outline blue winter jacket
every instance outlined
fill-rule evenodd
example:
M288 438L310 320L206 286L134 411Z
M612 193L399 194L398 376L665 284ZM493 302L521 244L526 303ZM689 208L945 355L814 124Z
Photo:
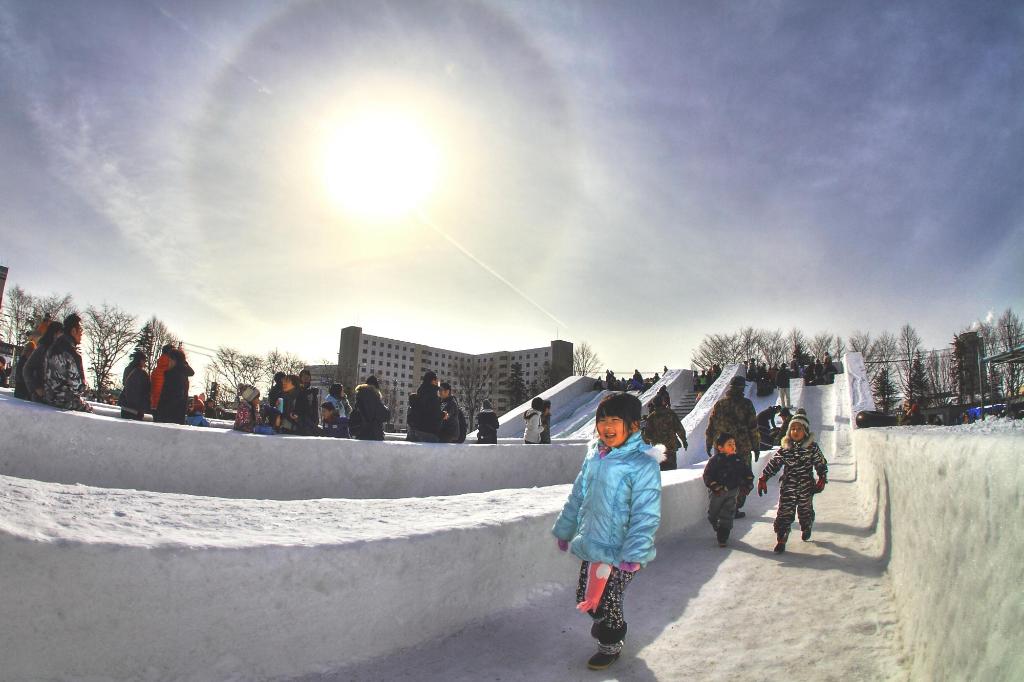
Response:
M654 537L660 521L661 501L661 475L659 463L664 457L664 448L647 446L638 432L628 437L625 443L601 458L598 451L599 441L592 442L567 501L551 532L559 539L569 541L572 553L583 560L617 565L621 562L633 562L644 565L655 557Z

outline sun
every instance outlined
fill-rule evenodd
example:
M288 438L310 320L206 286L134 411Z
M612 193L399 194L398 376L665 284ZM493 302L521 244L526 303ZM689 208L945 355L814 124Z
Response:
M405 216L421 207L434 192L440 180L442 168L442 154L435 134L416 116L402 111L367 111L339 122L331 131L324 147L323 180L327 194L335 205L344 212L360 218L374 220L394 220Z

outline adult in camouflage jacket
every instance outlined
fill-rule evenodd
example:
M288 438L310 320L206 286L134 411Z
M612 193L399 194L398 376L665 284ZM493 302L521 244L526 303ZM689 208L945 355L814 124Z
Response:
M79 315L71 314L64 321L65 333L56 339L46 352L44 388L46 402L55 407L62 409L91 412L92 408L86 403L83 397L87 388L82 358L77 348L82 339L83 329Z
M780 469L784 469L780 484L779 506L774 525L777 537L776 553L784 551L794 516L798 516L804 541L810 540L815 515L813 507L813 495L822 490L827 482L827 463L809 428L809 422L805 414L799 412L790 420L789 431L782 439L782 447L769 459L758 481L758 495L767 494L767 480L774 476ZM814 478L816 470L818 478L816 483Z
M713 406L706 431L706 450L710 458L712 451L712 445L721 433L730 433L735 437L737 456L749 464L752 453L756 461L759 457L759 433L757 427L756 412L752 402L744 396L746 382L743 376L736 376L731 380L728 392ZM737 519L746 516L744 512L739 511L745 503L746 495L741 495L737 500Z
M660 471L674 470L678 467L676 455L681 443L684 449L688 447L686 432L678 416L659 396L653 401L651 411L644 424L642 435L645 442L652 445L661 444L665 446L665 460L660 463Z

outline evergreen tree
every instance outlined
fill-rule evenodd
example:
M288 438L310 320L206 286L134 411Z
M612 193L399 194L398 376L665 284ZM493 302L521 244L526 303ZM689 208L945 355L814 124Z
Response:
M517 406L525 402L527 397L527 389L523 375L522 365L518 362L513 362L511 367L509 391L511 406Z
M544 361L542 369L540 387L540 393L554 386L556 382L552 381L552 375L550 361Z
M802 342L798 340L793 344L792 355L792 359L798 362L800 366L805 366L811 364L811 358L806 351Z
M925 399L929 391L928 381L920 351L917 351L912 361L908 383L907 397L923 406L925 405Z
M147 372L152 370L151 364L154 353L154 332L151 322L147 322L141 329L136 339L133 354L142 352L147 360Z
M876 374L872 384L873 391L876 404L882 412L889 413L896 401L896 388L890 375L890 371L888 365L882 365Z

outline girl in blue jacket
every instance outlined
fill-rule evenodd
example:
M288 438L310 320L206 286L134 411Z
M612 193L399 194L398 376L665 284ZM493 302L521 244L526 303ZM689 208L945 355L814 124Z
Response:
M591 443L570 495L552 530L562 551L571 550L582 562L577 592L577 604L584 601L589 564L594 561L611 565L611 573L596 611L588 612L595 621L590 634L599 641L598 652L587 661L590 669L606 669L619 657L627 627L623 613L623 592L636 573L655 557L654 536L660 521L661 494L660 461L665 458L663 446L647 446L640 434L641 404L637 396L618 392L603 399L596 410L597 439Z

